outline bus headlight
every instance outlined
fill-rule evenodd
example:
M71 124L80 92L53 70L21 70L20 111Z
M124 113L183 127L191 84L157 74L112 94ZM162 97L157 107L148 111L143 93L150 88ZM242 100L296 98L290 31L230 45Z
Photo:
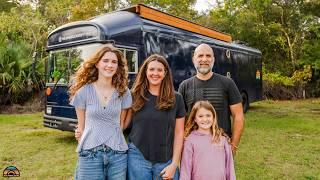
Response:
M51 114L52 112L52 107L50 106L51 107L47 106L46 111L47 114Z

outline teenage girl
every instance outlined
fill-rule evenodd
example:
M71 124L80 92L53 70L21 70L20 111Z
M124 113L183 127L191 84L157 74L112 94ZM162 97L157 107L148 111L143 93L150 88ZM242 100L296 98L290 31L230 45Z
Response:
M120 51L110 45L106 45L99 49L90 59L86 60L76 73L75 78L75 83L70 87L71 104L75 107L78 120L78 126L75 132L75 136L79 142L77 147L78 157L77 167L75 175L75 179L97 179L122 180L126 180L127 162L127 151L128 147L122 132L122 127L127 113L127 109L131 107L132 99L129 89L127 87L128 79L127 64L125 59Z

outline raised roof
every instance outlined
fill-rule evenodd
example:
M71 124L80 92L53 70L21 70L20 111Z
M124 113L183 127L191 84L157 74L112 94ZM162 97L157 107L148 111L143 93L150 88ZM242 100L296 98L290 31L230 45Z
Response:
M165 24L189 31L195 33L210 37L216 39L221 40L227 42L232 42L232 37L228 34L220 32L216 30L205 27L200 25L169 14L160 11L144 5L143 4L139 4L129 8L123 9L123 11L127 11L132 12L137 14L141 17L150 20Z

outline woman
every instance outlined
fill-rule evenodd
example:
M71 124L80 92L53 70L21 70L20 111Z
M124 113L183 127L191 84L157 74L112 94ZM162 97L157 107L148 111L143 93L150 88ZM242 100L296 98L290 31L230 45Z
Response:
M78 127L76 131L76 136L78 143L77 151L79 156L76 170L75 179L108 179L125 180L127 168L127 156L126 152L128 148L122 132L123 123L127 113L127 109L131 107L132 101L131 95L127 85L128 81L127 76L127 64L121 52L110 45L106 45L99 49L89 60L85 61L76 73L75 82L70 88L71 102L70 104L74 106L76 110L78 121Z
M132 108L128 111L128 115L126 119L125 127L129 124L131 119L132 127L129 137L128 164L128 176L129 180L141 180L164 179L179 179L178 166L180 162L183 140L185 113L184 103L181 95L174 91L171 73L167 61L161 55L152 55L146 59L140 69L132 88L133 103Z

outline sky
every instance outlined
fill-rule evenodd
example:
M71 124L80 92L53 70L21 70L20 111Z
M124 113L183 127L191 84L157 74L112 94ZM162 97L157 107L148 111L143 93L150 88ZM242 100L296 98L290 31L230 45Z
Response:
M213 8L214 3L215 5L215 0L197 0L196 4L195 5L195 9L200 12Z
M200 12L207 11L205 10L212 9L215 3L215 0L197 0L196 4L195 5L195 9ZM20 2L24 3L28 2L28 0L20 0Z

